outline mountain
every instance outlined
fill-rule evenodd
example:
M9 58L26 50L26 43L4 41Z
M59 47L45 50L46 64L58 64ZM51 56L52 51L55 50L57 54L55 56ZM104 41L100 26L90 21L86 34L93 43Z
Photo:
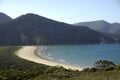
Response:
M94 30L101 32L107 33L120 34L120 23L109 23L103 20L98 20L98 21L84 22L75 23L74 25L79 26L86 26Z
M12 18L3 13L0 12L0 23L7 21L13 20L12 19Z
M29 13L30 14L23 15L17 18L5 23L2 23L0 26L0 45L36 45L40 44L44 45L67 44L92 44L109 43L115 43L115 39L109 35L105 35L96 31L95 31L83 26L78 27L68 24L60 22L55 21L41 16L35 14ZM116 40L119 42L120 39L118 39Z

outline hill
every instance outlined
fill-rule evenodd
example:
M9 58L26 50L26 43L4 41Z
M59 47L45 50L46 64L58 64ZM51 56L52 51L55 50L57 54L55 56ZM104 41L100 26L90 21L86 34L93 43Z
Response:
M98 21L84 22L75 23L74 25L79 26L87 26L87 27L97 31L107 33L120 34L120 23L109 23L103 20L98 20Z
M115 43L115 39L110 36L106 35L103 34L96 31L95 31L83 26L78 27L68 24L60 22L55 21L38 15L29 13L30 14L23 15L19 17L8 22L4 23L0 25L0 36L3 36L1 37L0 38L0 45L36 45L40 44L44 45L65 44L92 44L109 43ZM116 42L120 42L120 39L116 39L119 41Z
M12 18L3 13L0 12L0 23L7 21L10 21Z

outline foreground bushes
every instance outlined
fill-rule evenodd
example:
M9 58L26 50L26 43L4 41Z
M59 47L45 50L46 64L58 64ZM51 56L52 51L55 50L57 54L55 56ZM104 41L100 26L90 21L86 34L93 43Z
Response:
M11 47L7 46L9 47L0 47L0 80L120 80L120 75L119 77L120 71L120 65L111 66L107 66L103 68L105 69L93 68L87 68L82 71L80 71L76 70L76 71L64 69L63 67L58 66L52 67L40 64L36 64L36 63L24 60L20 58L15 55L14 56L15 51L19 49L21 47Z
M41 64L39 64L25 60L22 59L18 57L14 54L20 47L11 47L7 46L9 47L0 47L0 80L25 80L32 79L38 76L45 79L50 78L62 78L73 77L70 75L74 74L75 71L65 69L65 68L58 66L52 67Z
M103 71L108 71L117 70L115 71L120 70L120 65L117 65L110 61L106 60L100 60L96 62L95 61L94 68L87 68L83 69L83 72L90 72Z

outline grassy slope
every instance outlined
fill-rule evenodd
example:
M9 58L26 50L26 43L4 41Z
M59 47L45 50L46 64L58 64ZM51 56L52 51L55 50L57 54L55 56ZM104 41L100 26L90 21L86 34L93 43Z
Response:
M24 60L20 58L15 55L14 56L15 51L19 49L21 47L13 47L15 46L11 47L7 46L8 47L0 47L0 80L29 80L27 79L32 80L120 80L120 69L116 70L109 71L105 71L101 72L102 71L92 72L81 72L77 71L67 70L61 67L51 67L40 64L38 64L28 61Z

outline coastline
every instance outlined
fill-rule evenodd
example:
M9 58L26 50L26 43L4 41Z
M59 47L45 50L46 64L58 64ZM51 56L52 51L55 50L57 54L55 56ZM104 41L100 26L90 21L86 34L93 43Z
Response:
M67 69L77 70L81 71L84 69L80 67L77 67L73 66L60 63L52 61L45 59L42 58L37 56L35 52L37 48L37 46L24 46L16 52L16 55L21 58L31 61L36 62L34 63L44 64L50 66L61 66Z

